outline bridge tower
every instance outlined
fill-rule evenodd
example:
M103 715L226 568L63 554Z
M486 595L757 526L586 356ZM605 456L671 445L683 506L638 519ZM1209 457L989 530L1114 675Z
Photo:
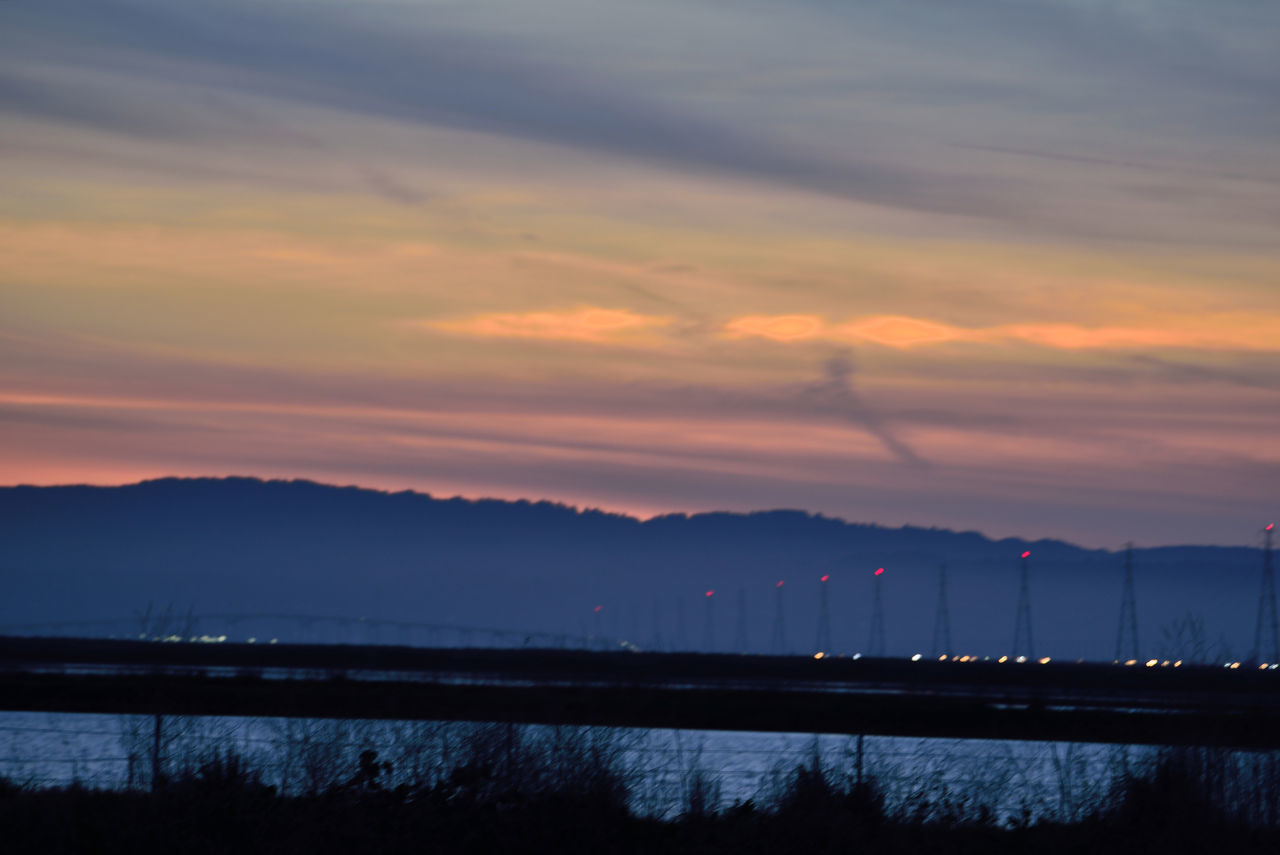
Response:
M1272 537L1274 524L1268 524L1264 529L1265 541L1262 581L1259 597L1254 649L1254 657L1259 660L1274 663L1280 660L1280 623L1277 618L1276 593L1272 557ZM1270 638L1269 646L1264 647L1264 633L1268 633Z
M1024 551L1020 557L1020 584L1015 621L1015 629L1012 654L1018 656L1034 657L1034 648L1032 632L1029 585L1029 563L1030 551Z
M1121 606L1115 652L1115 661L1121 662L1131 659L1138 659L1140 651L1136 614L1136 601L1132 558L1133 546L1130 542L1126 547Z
M873 605L870 634L868 645L868 655L875 657L884 657L886 650L882 591L884 568L882 567L876 570L873 577Z
M775 613L770 648L770 652L774 655L781 655L787 652L787 647L785 638L784 619L783 596L784 580L779 580L775 587Z
M932 647L934 656L945 655L949 657L952 653L952 648L947 586L946 564L942 563L939 567L938 580L938 598L935 616Z
M707 653L715 651L714 615L714 600L715 590L708 589L705 593L706 609L703 636L702 651Z
M824 574L820 579L819 613L817 630L816 647L817 651L828 652L832 650L827 584L830 578L829 574Z
M738 591L737 604L737 615L733 647L733 652L743 654L747 653L748 642L747 619L745 597L745 590L740 587Z

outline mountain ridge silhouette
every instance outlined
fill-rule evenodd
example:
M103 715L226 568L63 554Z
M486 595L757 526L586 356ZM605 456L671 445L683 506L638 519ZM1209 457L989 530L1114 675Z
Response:
M1048 539L990 538L978 532L909 525L893 528L790 509L744 512L671 513L643 520L624 514L548 501L444 498L413 491L392 492L309 481L234 477L156 479L123 486L0 487L0 537L6 545L2 566L10 595L0 605L0 626L137 614L149 603L172 603L196 612L342 614L571 633L600 629L639 639L675 637L677 609L683 608L686 638L703 639L709 607L718 649L731 637L739 588L746 598L751 648L763 652L772 629L776 580L786 579L785 631L797 651L812 645L820 575L830 574L832 625L837 646L855 651L867 635L874 568L886 566L884 598L890 649L902 652L928 644L933 626L938 564L948 564L954 646L997 646L1012 636L1019 553L1031 551L1033 620L1049 654L1072 655L1063 642L1087 642L1094 659L1113 644L1119 608L1121 554ZM1251 644L1261 552L1253 548L1190 545L1137 549L1139 626L1152 649L1165 629L1188 613L1202 616L1211 637L1240 652ZM713 606L705 605L705 589L720 592Z

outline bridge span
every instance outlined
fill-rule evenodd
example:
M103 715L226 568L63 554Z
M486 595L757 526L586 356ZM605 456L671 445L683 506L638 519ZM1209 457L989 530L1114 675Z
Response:
M389 646L214 644L10 637L0 639L0 709L13 711L407 720L459 720L649 728L756 731L1165 745L1201 745L1248 749L1280 749L1280 672L1270 668L1151 667L1098 664L993 662L582 651L553 649L441 649Z

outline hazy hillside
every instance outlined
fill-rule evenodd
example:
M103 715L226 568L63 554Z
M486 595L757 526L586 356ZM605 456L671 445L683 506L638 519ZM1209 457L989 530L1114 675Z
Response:
M854 652L867 646L874 569L881 566L889 650L895 652L927 651L934 620L939 564L948 565L952 632L956 647L985 653L1008 647L1013 631L1019 553L1031 549L1033 613L1038 652L1061 656L1112 654L1119 606L1122 555L1055 542L990 541L978 533L863 525L791 511L663 516L647 521L542 502L473 501L256 479L167 479L123 487L0 488L0 527L5 595L0 604L0 624L133 616L151 603L210 613L333 614L580 633L594 628L593 606L604 605L602 629L647 643L658 636L667 647L678 638L681 610L688 647L701 646L708 616L704 590L716 589L712 616L716 647L726 650L736 634L739 589L745 595L749 648L767 651L774 620L776 581L785 579L785 630L792 649L811 649L815 638L820 574L828 573L834 647ZM1238 656L1252 647L1261 554L1257 549L1178 546L1135 551L1140 628L1147 653L1157 654L1162 629L1189 612L1204 618L1210 642L1224 635Z

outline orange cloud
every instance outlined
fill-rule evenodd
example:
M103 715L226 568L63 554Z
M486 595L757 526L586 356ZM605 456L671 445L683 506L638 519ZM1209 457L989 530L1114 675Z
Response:
M735 318L724 325L725 334L732 338L759 337L781 342L815 339L848 343L871 343L900 350L956 342L996 345L1020 343L1062 350L1169 348L1173 349L1280 350L1280 319L1227 316L1213 316L1164 327L1091 327L1062 323L1004 324L970 329L921 318L893 315L876 315L857 318L839 325L828 326L821 317L808 315L749 316Z
M753 315L734 319L725 325L725 336L732 338L761 337L784 342L824 337L825 325L821 317L810 315L785 315L775 316Z
M847 323L835 329L837 337L854 339L902 349L923 345L970 339L975 335L973 331L928 320L901 316L872 316Z
M426 326L452 333L483 337L511 337L607 344L614 343L634 343L648 332L670 325L673 319L667 317L639 314L623 309L611 309L587 306L563 312L489 313L458 320L425 322Z

